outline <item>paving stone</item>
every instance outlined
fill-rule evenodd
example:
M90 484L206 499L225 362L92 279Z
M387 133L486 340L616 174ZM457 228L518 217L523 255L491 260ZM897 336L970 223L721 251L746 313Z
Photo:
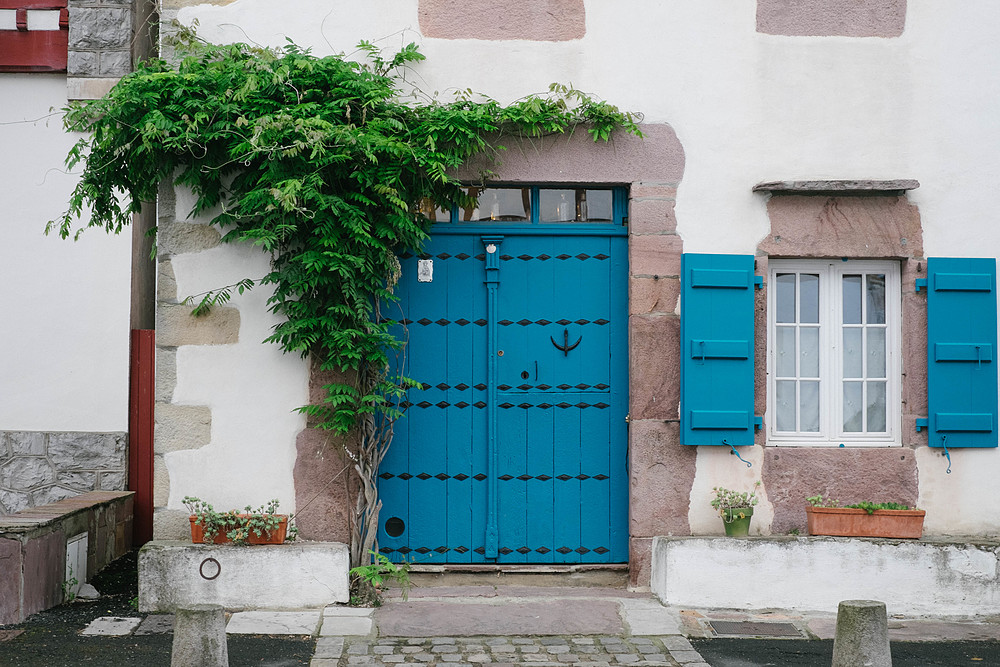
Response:
M174 623L174 616L171 614L151 614L145 618L135 631L136 635L162 634L172 632Z
M375 660L373 657L369 656L354 655L348 657L348 664L355 665L366 665L375 664Z
M637 645L636 647L639 652L644 654L648 654L660 652L660 649L655 646L649 645Z
M559 661L569 663L575 663L579 662L579 655L570 653L566 653L564 654L560 654L557 656Z
M703 662L704 660L702 656L696 651L671 651L671 657L678 662L685 664L695 662Z
M425 645L428 641L427 639L419 638L412 638L407 640L407 644L412 645Z
M647 637L632 637L630 640L632 644L637 645L650 645L654 643L653 640Z
M142 618L122 617L99 617L91 622L80 634L85 635L112 636L121 636L128 635L139 626L142 621Z
M622 654L615 654L614 657L618 663L625 664L630 663L634 663L639 661L638 655L627 653Z
M367 655L369 652L369 647L367 643L356 643L348 646L348 654L353 655Z
M601 648L591 645L581 645L573 648L577 653L590 655L599 653L603 652Z
M374 654L381 654L385 655L394 653L396 647L385 645L377 645L372 648Z
M548 662L549 658L547 654L537 653L539 654L523 654L521 657L523 662L530 662L534 663L541 662Z
M580 645L593 645L595 642L593 638L585 637L575 637L571 639L572 643Z
M533 644L534 640L526 638L514 638L510 640L506 638L493 638L487 640L486 644L504 644L511 640L515 644L524 645Z
M314 658L333 659L338 659L343 655L344 642L344 638L324 638L322 637L317 640Z
M262 611L234 612L226 627L227 634L256 634L279 635L313 635L319 626L320 620L320 611L294 612Z
M419 653L415 654L412 654L412 658L417 661L424 662L429 662L433 661L435 656L431 654L427 653Z
M541 647L536 645L522 645L519 647L521 653L537 653L541 651Z
M490 658L487 654L483 653L471 653L467 658L469 662L476 663L483 663L490 662Z
M546 637L540 639L539 642L540 644L545 646L564 645L566 644L566 640L562 638L556 637Z
M456 639L452 637L433 637L433 644L456 644Z
M339 659L319 658L314 657L309 663L309 667L338 667Z
M666 648L671 651L678 650L694 650L694 648L686 637L679 635L669 636L661 637L661 640Z
M404 646L400 648L402 654L412 654L419 653L423 651L423 646Z
M548 645L546 649L548 653L553 654L567 653L570 651L570 647L565 645Z
M324 616L319 636L365 636L370 635L373 627L371 618L359 617Z
M406 657L402 655L384 655L379 658L382 662L387 663L401 663L405 661Z
M461 661L463 657L459 654L445 654L440 656L440 661L448 663L456 663Z
M431 649L431 653L444 654L458 653L458 648L453 645L434 645Z

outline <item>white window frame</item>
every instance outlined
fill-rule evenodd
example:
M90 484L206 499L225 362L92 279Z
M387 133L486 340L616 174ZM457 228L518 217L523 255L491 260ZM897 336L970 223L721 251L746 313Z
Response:
M899 262L889 260L813 260L773 259L769 262L769 274L767 302L767 407L765 418L768 430L767 444L776 446L883 447L901 445L901 295ZM856 433L843 431L843 330L842 275L874 272L885 274L886 314L886 432ZM819 274L820 419L819 432L790 432L777 430L776 390L776 360L777 274L791 272Z

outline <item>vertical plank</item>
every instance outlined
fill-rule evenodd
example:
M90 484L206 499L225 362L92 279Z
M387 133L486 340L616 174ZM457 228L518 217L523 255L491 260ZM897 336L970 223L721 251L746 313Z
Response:
M128 489L135 492L133 516L133 544L139 547L153 538L153 426L155 371L155 331L133 329L130 333L130 385L129 408L129 468Z

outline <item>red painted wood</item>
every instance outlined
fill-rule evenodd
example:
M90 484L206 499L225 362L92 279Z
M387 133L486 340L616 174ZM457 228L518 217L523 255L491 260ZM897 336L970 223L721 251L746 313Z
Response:
M153 529L153 422L155 371L155 330L131 330L130 400L129 423L129 490L135 491L133 530L134 546L141 546L152 539Z
M16 30L0 30L0 72L24 72L67 71L68 30L68 12L66 0L0 0L0 9L15 9ZM60 30L27 30L27 10L60 10Z

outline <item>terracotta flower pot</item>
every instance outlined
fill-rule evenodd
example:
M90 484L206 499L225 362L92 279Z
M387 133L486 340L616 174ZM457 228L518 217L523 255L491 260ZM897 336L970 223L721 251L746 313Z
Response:
M276 515L279 520L278 526L273 530L263 532L259 537L254 531L250 531L247 540L248 544L282 544L286 539L288 515ZM203 526L196 522L197 517L191 514L190 519L192 543L205 543ZM237 526L231 525L220 529L213 537L212 543L222 544L231 542L226 533ZM249 515L238 515L243 519Z
M806 507L808 531L810 535L897 538L921 538L925 510L876 510L871 514L861 508L847 508L813 507Z

